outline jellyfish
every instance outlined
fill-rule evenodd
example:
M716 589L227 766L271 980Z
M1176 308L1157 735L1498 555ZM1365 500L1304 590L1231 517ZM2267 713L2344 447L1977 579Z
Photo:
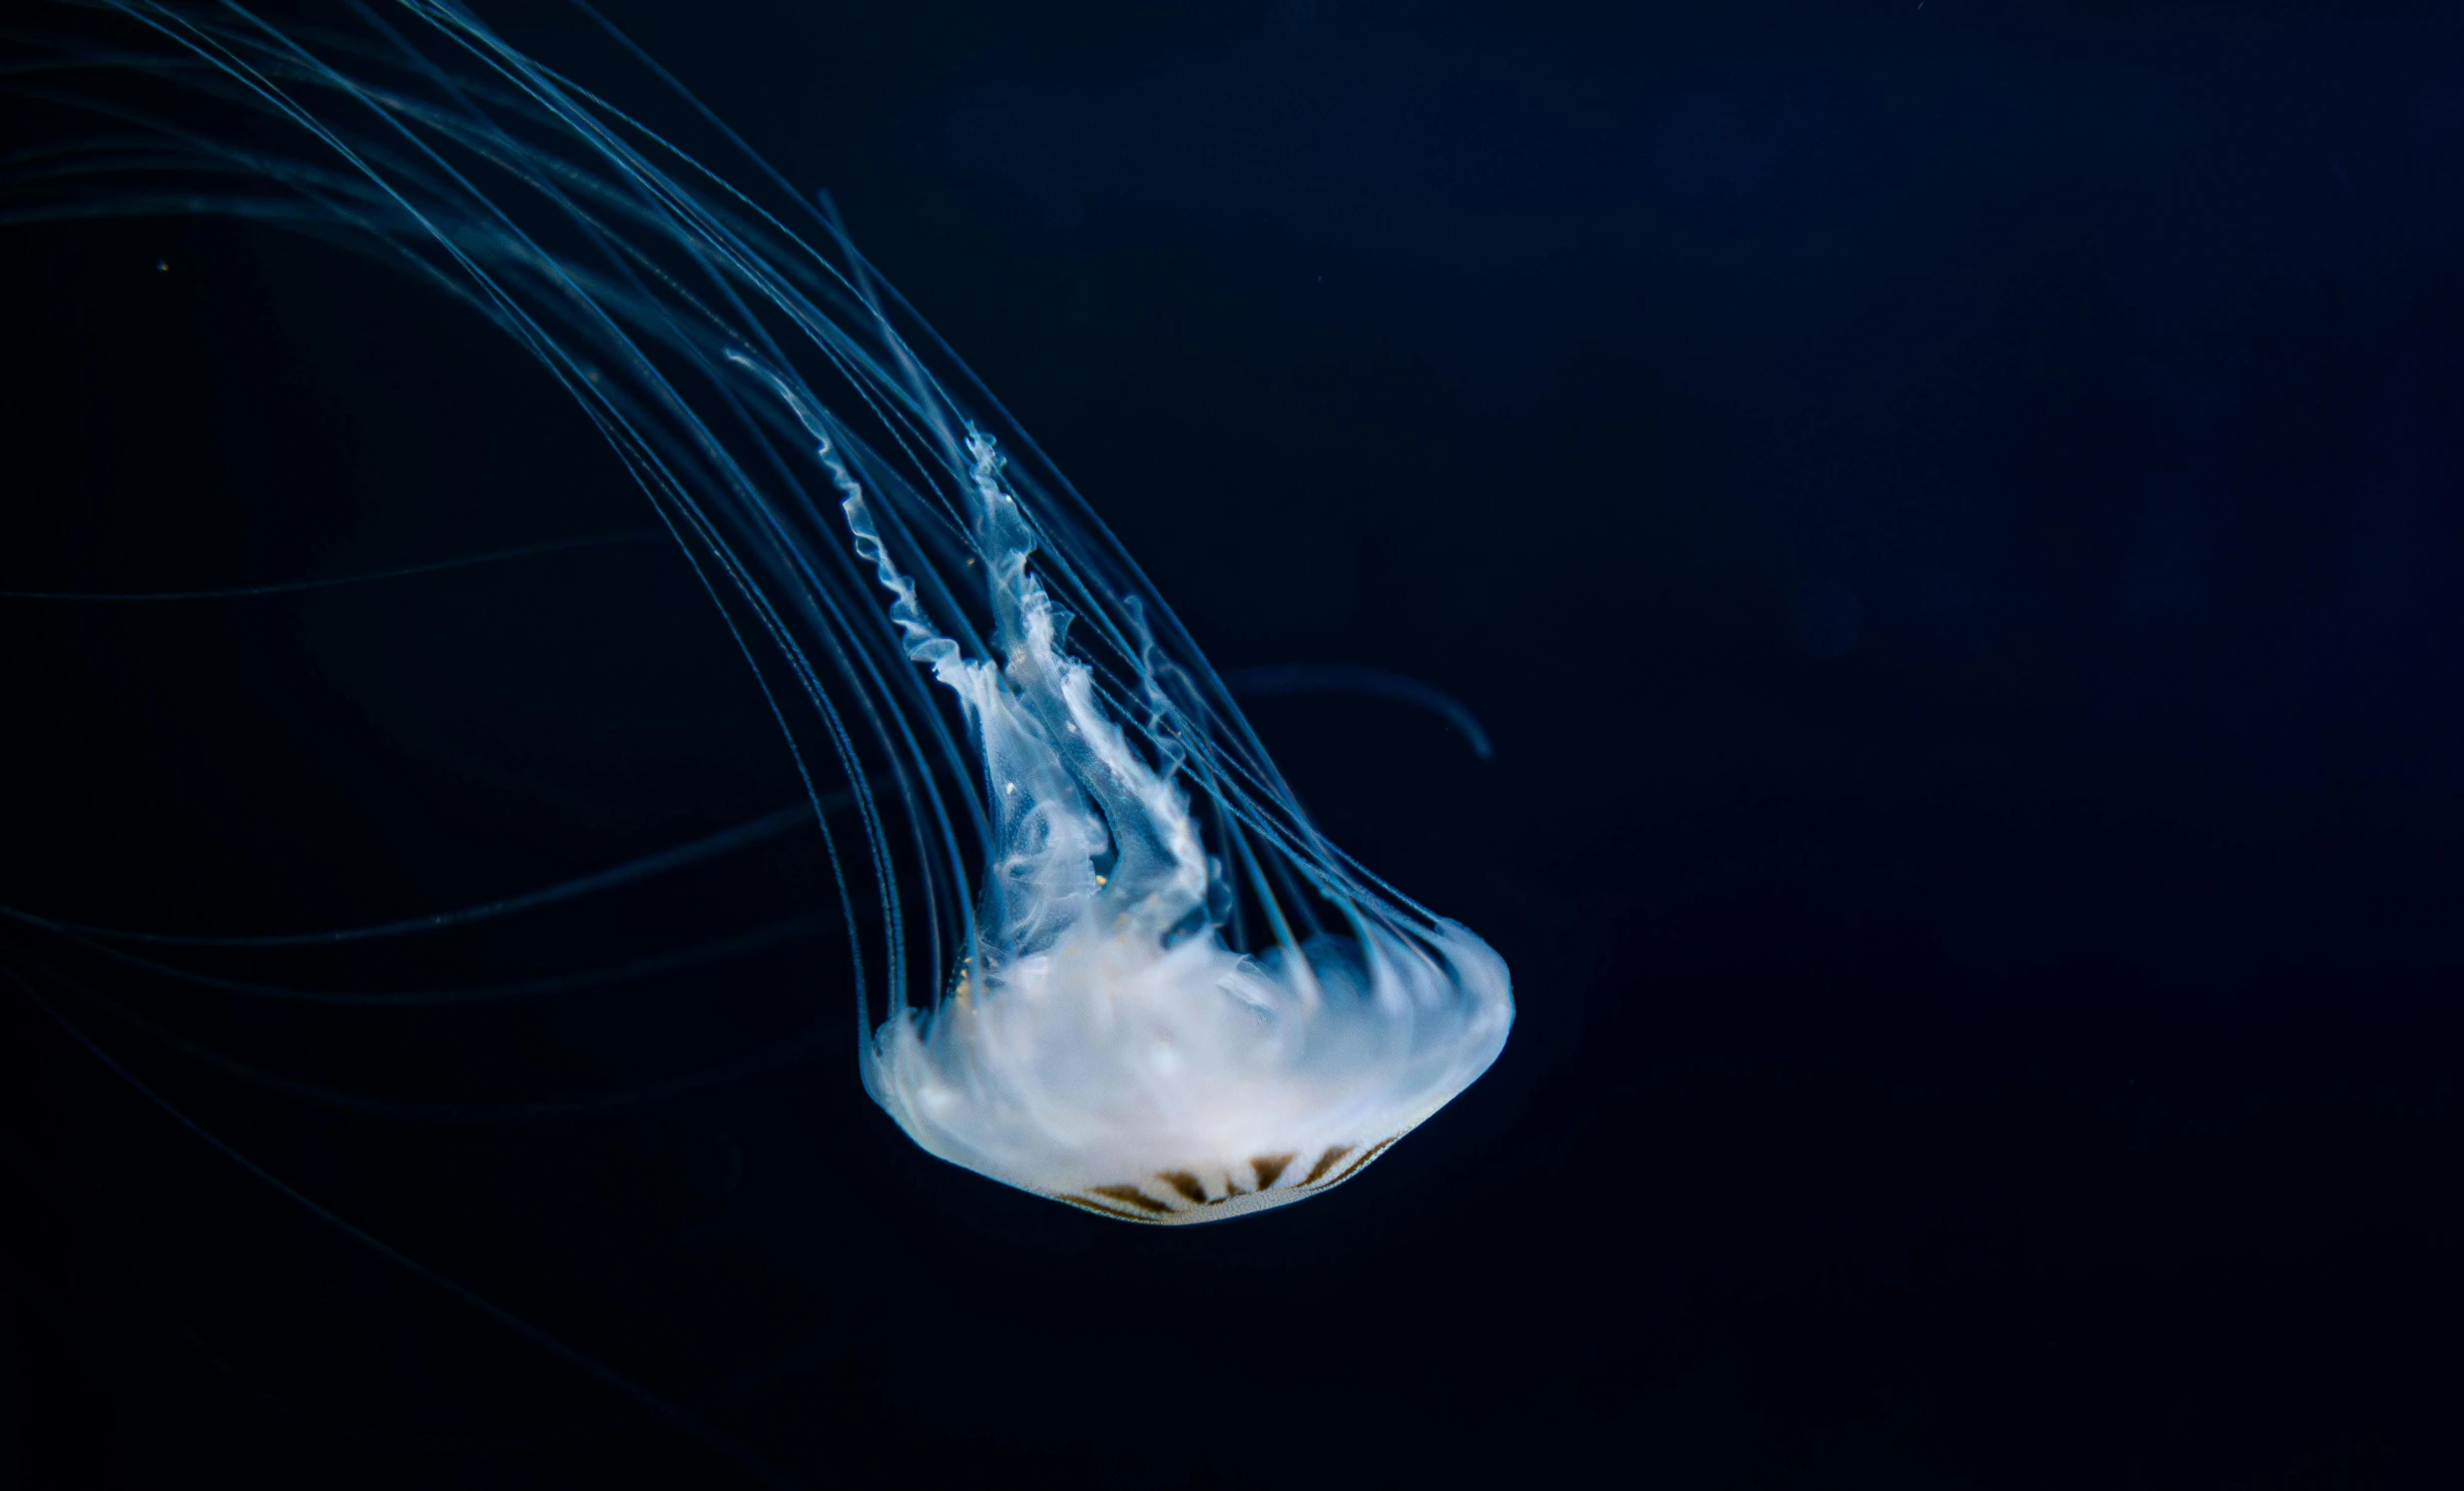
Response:
M1474 1083L1501 1054L1515 1014L1507 964L1472 931L1422 907L1322 835L1191 638L1086 501L849 239L829 198L797 193L671 82L748 171L741 183L504 41L455 0L395 0L348 33L277 26L242 9L103 0L80 11L107 31L39 41L17 84L96 121L72 142L18 154L0 179L0 215L17 224L103 215L216 214L289 229L388 263L487 320L559 382L614 450L724 618L800 772L830 859L848 942L860 1079L878 1106L928 1154L1104 1217L1155 1225L1213 1221L1275 1207L1340 1186Z

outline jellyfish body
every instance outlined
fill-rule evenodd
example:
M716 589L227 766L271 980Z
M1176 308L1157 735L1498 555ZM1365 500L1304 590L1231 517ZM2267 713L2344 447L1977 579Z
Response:
M1500 1054L1513 1014L1505 963L1468 931L1440 922L1413 941L1359 917L1351 935L1245 957L1225 946L1214 911L1228 899L1180 787L1142 757L1099 704L1089 669L1062 650L1064 622L1027 564L1032 544L989 442L975 438L973 477L1001 661L967 658L938 636L919 636L914 648L960 701L983 759L996 845L979 904L977 941L947 998L928 1016L910 1011L882 1026L864 1061L874 1098L930 1153L1100 1214L1164 1223L1213 1220L1287 1203L1341 1183L1471 1084Z
M816 801L845 794L860 831L824 829L847 922L864 1084L880 1106L929 1153L1108 1217L1167 1223L1217 1219L1282 1204L1342 1183L1474 1082L1502 1052L1514 1014L1506 964L1470 931L1417 907L1323 840L1195 646L1089 508L813 204L744 190L506 44L450 0L405 0L356 39L289 34L245 13L106 0L123 34L59 42L51 69L166 88L171 102L97 98L114 131L28 158L0 182L0 222L118 214L221 213L298 230L392 261L492 321L562 383L624 461L733 629Z

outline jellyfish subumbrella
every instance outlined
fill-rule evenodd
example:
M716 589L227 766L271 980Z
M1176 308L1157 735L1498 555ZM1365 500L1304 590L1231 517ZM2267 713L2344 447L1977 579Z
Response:
M1155 1224L1214 1220L1281 1205L1340 1185L1476 1081L1504 1049L1514 1014L1507 965L1472 931L1420 907L1325 839L1195 645L1089 505L848 240L827 197L796 194L746 150L742 185L518 50L451 0L401 0L344 33L276 26L246 11L115 0L82 11L107 29L39 46L16 85L91 114L94 131L10 162L4 212L15 223L98 215L217 214L278 226L387 261L486 319L559 381L604 435L699 575L764 689L814 802L848 924L861 1078L877 1103L926 1151L990 1177L1110 1217Z

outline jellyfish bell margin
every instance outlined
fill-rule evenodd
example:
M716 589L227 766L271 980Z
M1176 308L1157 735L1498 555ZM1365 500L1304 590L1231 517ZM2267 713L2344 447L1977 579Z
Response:
M818 803L841 786L854 800L858 835L822 824L849 924L862 1074L868 1093L926 1152L1109 1218L1169 1224L1229 1219L1319 1194L1350 1178L1476 1081L1503 1051L1515 1013L1507 965L1471 931L1417 907L1323 840L1209 666L1119 543L939 339L858 256L837 223L747 152L757 178L740 188L601 98L579 91L447 0L403 0L350 46L234 12L104 0L77 9L130 22L130 35L56 47L85 76L135 77L169 92L149 112L103 103L114 131L46 154L0 222L101 214L223 214L308 234L391 261L490 320L565 387L624 463L728 620ZM129 121L161 120L162 139L130 145Z
M1358 943L1314 950L1307 960L1246 960L1205 939L1166 949L1070 946L1017 963L993 999L958 989L928 1023L912 1018L884 1025L867 1060L868 1087L905 1129L928 1152L1003 1181L1100 1214L1143 1223L1182 1224L1227 1219L1318 1195L1353 1176L1475 1081L1502 1050L1513 1015L1504 962L1467 933L1449 928L1449 947L1431 950L1373 932L1375 974L1344 966Z

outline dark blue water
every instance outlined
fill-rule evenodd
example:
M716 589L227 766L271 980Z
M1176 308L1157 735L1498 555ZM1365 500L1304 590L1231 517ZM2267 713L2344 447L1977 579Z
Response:
M831 190L858 240L1078 481L1221 667L1378 667L1460 698L1496 743L1485 763L1442 718L1378 696L1260 698L1254 722L1337 843L1494 943L1516 969L1520 1024L1491 1075L1336 1196L1214 1229L1136 1230L1002 1189L916 1151L858 1090L820 849L783 839L521 917L351 949L183 955L216 976L349 993L468 989L710 952L619 985L409 1011L220 999L17 927L3 930L10 1445L26 1485L728 1485L749 1456L796 1483L1198 1485L1596 1477L1656 1485L2404 1485L2444 1481L2464 1228L2464 25L2437 5L1546 5L688 6L635 0L611 12L802 189ZM795 801L794 766L711 604L663 543L618 541L420 576L206 603L0 603L0 902L112 926L248 933L377 922L530 890L691 840ZM127 592L284 583L644 529L646 506L563 395L493 332L394 276L276 233L183 221L7 231L0 311L0 588ZM724 147L569 11L485 8L513 39L719 160ZM12 145L58 123L12 103ZM701 1426L607 1384L576 1352Z

